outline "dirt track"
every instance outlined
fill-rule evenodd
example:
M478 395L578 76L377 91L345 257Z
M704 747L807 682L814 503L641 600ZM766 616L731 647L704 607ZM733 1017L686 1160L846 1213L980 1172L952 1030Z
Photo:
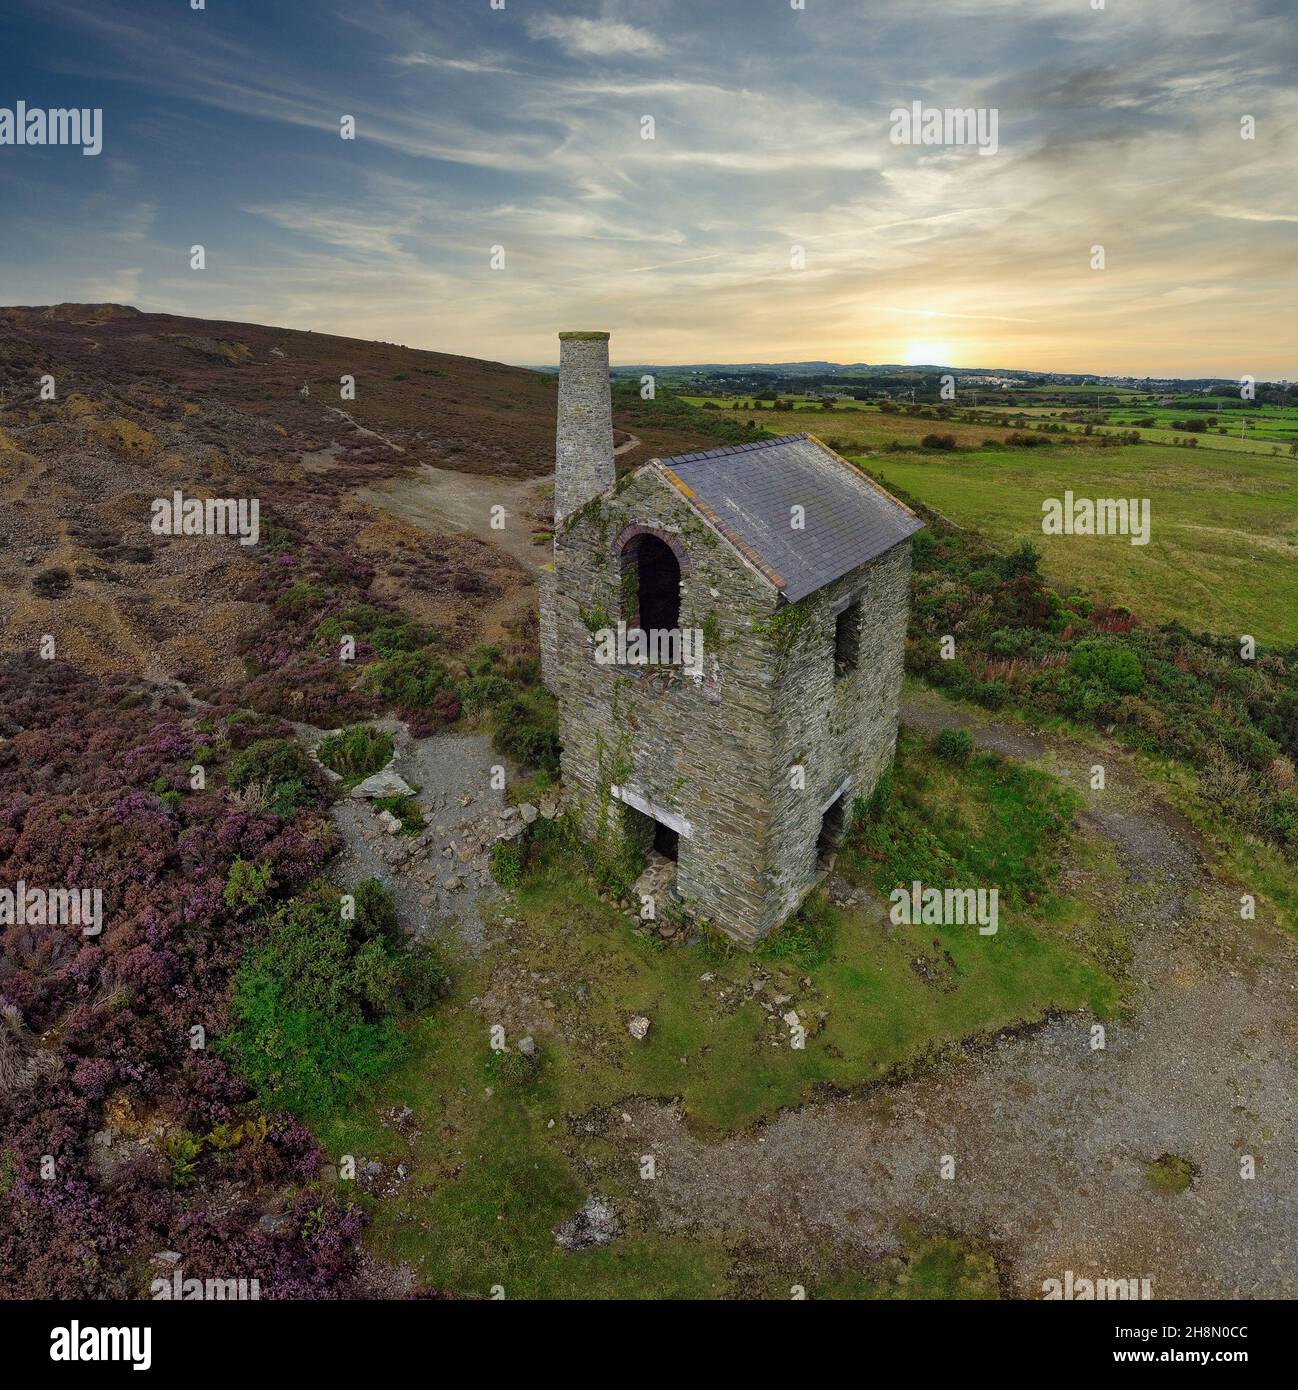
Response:
M1108 760L1108 791L1088 791L1091 753L982 719L973 731L980 745L1031 756L1084 791L1089 831L1112 842L1123 870L1111 904L1132 926L1134 991L1128 1018L1108 1025L1105 1049L1092 1051L1089 1016L1070 1016L1009 1036L899 1086L792 1110L766 1129L712 1146L691 1136L674 1106L639 1103L626 1147L659 1156L653 1195L664 1228L727 1227L783 1254L792 1281L812 1251L828 1242L875 1255L896 1250L902 1224L990 1238L1009 1289L1019 1297L1041 1297L1043 1279L1064 1277L1151 1277L1154 1298L1245 1296L1292 1297L1298 1289L1298 1183L1295 1179L1298 949L1278 925L1240 921L1237 886L1213 878L1190 827L1118 755ZM1188 1158L1199 1171L1189 1191L1166 1195L1151 1188L1144 1166L1166 1152ZM904 711L907 722L928 729L959 720L946 705L927 695ZM939 1178L939 1162L948 1153L957 1159L954 1180ZM1241 1156L1256 1157L1257 1179L1241 1180Z

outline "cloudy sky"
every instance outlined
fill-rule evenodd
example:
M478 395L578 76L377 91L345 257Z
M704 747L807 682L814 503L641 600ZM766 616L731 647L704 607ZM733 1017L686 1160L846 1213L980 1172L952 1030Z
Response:
M269 0L117 0L4 0L0 105L102 107L104 152L0 146L0 303L118 300L155 310L310 328L528 364L554 361L559 328L610 328L615 362L829 359L1154 374L1298 377L1298 31L1290 0L549 0ZM892 143L890 112L918 101L926 108L983 108L997 112L997 150ZM189 247L205 246L207 269L190 270ZM342 116L355 117L356 139L340 138Z

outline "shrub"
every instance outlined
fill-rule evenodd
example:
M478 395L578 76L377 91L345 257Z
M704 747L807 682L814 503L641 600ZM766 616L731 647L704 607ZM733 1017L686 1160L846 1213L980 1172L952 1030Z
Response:
M258 740L233 758L226 771L227 785L241 791L254 787L261 789L271 810L283 819L292 819L300 809L320 803L316 770L307 755L293 739L268 738Z
M922 448L934 450L952 450L956 448L956 439L954 435L949 433L931 433L924 436L921 442Z
M385 767L393 759L394 745L391 735L368 725L356 725L323 739L316 752L326 766L353 782L361 780Z
M271 871L269 866L262 866L237 858L231 865L223 893L223 900L228 908L237 913L246 911L259 905L269 892L271 881Z
M354 920L343 918L339 894L322 882L275 911L264 944L245 961L238 975L231 1010L236 1024L221 1046L265 1103L304 1116L320 1115L347 1103L363 1085L386 1073L404 1052L403 1040L395 1026L396 1017L410 1007L422 1007L445 988L446 972L437 955L426 949L410 952L392 946L390 936L392 908L377 884L363 888Z
M1021 575L1037 576L1039 571L1040 553L1031 543L1026 541L1000 560L1000 569L1003 577L1007 582Z
M286 589L275 601L275 611L281 616L292 619L300 619L313 609L321 607L327 598L326 591L318 586L308 582L299 582Z
M1136 654L1128 648L1096 639L1087 639L1077 644L1069 661L1069 672L1084 682L1097 681L1109 690L1121 694L1134 694L1144 686L1143 668Z
M431 708L440 692L447 690L454 694L452 680L446 668L427 650L400 652L367 668L365 674L366 680L385 701L399 708Z
M368 878L359 883L352 891L355 907L355 930L362 939L381 937L391 945L401 945L402 937L394 902L392 896L378 879Z
M938 756L949 762L959 765L967 763L973 751L973 740L971 734L965 729L952 727L941 730L934 739L934 749Z
M431 631L400 613L379 608L363 603L347 605L339 616L325 619L315 628L316 639L333 648L345 634L368 643L380 657L389 658L401 652L411 652L428 645L433 638Z
M561 748L557 729L532 722L528 708L520 702L513 702L512 713L522 712L524 717L516 722L510 721L507 714L502 717L493 737L493 746L525 766L538 768L554 775L559 773Z

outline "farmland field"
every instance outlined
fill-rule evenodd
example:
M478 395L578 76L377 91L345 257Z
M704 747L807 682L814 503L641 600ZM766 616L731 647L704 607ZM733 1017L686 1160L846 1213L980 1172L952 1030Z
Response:
M1195 451L1144 444L1122 449L1090 449L1062 445L1012 453L984 451L953 457L883 455L864 461L881 480L921 499L958 523L973 525L999 544L1012 545L1028 539L1042 551L1044 572L1055 581L1074 584L1158 622L1178 619L1192 628L1255 636L1270 641L1298 641L1298 470L1292 462L1248 458L1202 448ZM1151 505L1150 544L1136 547L1123 537L1043 536L1040 528L1042 500L1061 496L1068 488L1078 497L1148 497Z
M1043 570L1052 580L1075 586L1155 621L1179 620L1191 628L1251 635L1268 642L1298 642L1298 460L1272 454L1273 443L1204 434L1193 449L1160 442L1164 432L1141 432L1151 442L1117 448L1054 439L1035 448L981 448L983 440L1003 440L1011 431L996 425L883 413L867 406L826 411L810 406L789 411L747 410L738 414L778 433L809 430L857 460L881 480L1007 548L1029 540L1043 553ZM1077 497L1148 498L1152 507L1149 545L1133 546L1126 537L1046 536L1041 533L1042 501L1061 497L1067 488ZM957 448L948 452L923 450L920 441L929 433L953 434ZM1281 429L1294 413L1273 412Z

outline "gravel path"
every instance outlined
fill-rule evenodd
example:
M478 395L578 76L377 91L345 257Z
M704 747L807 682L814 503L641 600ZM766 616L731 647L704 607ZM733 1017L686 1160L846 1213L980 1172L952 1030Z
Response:
M412 740L404 723L390 718L372 722L394 736L396 754L388 767L418 789L416 800L427 821L427 832L419 838L388 834L380 825L370 802L346 797L333 804L330 815L344 843L330 873L342 887L351 887L370 876L390 889L402 928L419 937L431 928L451 927L473 956L481 953L488 944L480 907L498 892L489 870L489 850L500 827L506 794L491 787L491 768L503 762L486 736L450 733ZM298 733L310 747L323 737L322 731L299 724Z
M895 1251L901 1225L987 1237L997 1252L1007 1291L1038 1298L1048 1277L1150 1277L1154 1298L1298 1295L1298 1192L1293 1157L1297 1145L1298 955L1293 937L1273 923L1240 921L1239 885L1220 882L1205 863L1193 830L1117 752L1107 756L1108 790L1088 790L1093 751L984 719L964 720L931 696L909 703L902 717L919 728L968 721L979 745L1035 761L1065 778L1087 798L1086 826L1113 844L1124 873L1109 906L1131 927L1135 987L1127 1017L1108 1023L1104 1050L1092 1050L1090 1016L1070 1016L998 1038L899 1085L786 1112L770 1127L711 1146L692 1136L675 1106L640 1101L632 1108L627 1147L659 1159L652 1199L666 1230L712 1227L742 1232L787 1260L791 1279L826 1241L873 1256ZM1188 1158L1199 1171L1188 1191L1167 1195L1151 1188L1145 1166L1166 1152ZM956 1159L954 1180L938 1176L944 1154ZM1256 1179L1240 1178L1245 1154L1256 1158Z

